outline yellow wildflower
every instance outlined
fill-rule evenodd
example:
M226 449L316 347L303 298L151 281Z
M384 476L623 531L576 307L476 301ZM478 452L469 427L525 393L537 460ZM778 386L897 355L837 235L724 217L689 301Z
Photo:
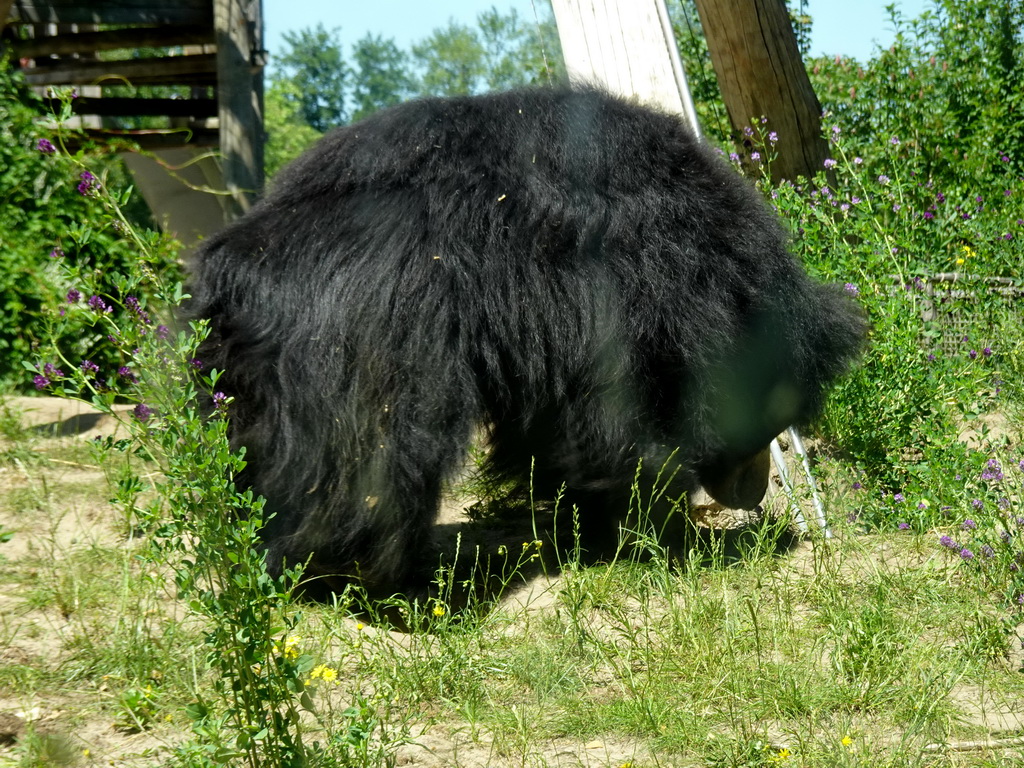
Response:
M434 605L432 612L434 616L438 618L443 617L446 613L446 609L444 605L440 603Z
M326 665L322 664L312 668L307 682L321 680L327 683L336 683L338 675L335 669Z
M851 754L854 750L853 746L854 742L853 739L848 735L846 735L841 741L841 743Z
M285 638L283 645L279 643L275 642L273 648L273 652L278 655L282 655L285 659L292 660L297 659L300 654L298 645L302 639L299 635L290 635Z
M780 764L787 761L791 756L791 751L787 748L781 748L779 751L769 757L769 762Z

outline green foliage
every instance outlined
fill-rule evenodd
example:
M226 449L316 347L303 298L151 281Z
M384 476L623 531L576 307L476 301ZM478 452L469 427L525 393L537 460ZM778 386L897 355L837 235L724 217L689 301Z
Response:
M322 26L284 35L290 49L276 58L266 95L266 125L268 137L265 168L268 179L328 129L354 121L413 96L470 94L565 78L560 47L553 19L528 24L514 11L504 14L493 8L478 16L476 27L450 22L403 52L392 39L367 34L352 46L350 60L344 57L336 30L328 33Z
M408 71L408 57L392 40L368 34L353 45L352 56L355 66L353 75L354 83L352 97L353 104L352 119L358 120L380 109L399 103L413 91L413 80Z
M919 18L907 22L893 6L889 8L896 35L894 44L864 64L840 57L816 60L810 65L811 79L826 111L844 125L849 151L872 163L879 158L880 137L898 136L914 159L914 168L924 185L914 198L922 211L935 204L934 196L941 192L946 202L937 206L936 217L972 215L979 209L1002 220L989 233L996 236L1006 234L1023 209L1020 199L1004 200L1004 194L1024 172L1024 93L1019 86L1024 80L1024 0L940 0Z
M418 91L424 95L439 96L452 96L477 92L484 80L485 70L485 51L475 31L471 27L452 21L447 27L436 29L428 38L412 46L412 57L421 73L418 78Z
M328 31L319 23L315 29L308 28L282 34L290 49L276 58L273 81L288 80L295 86L282 92L283 99L292 103L304 123L320 133L345 122L347 118L346 93L350 73L344 59L337 29Z
M281 168L301 154L318 140L323 135L304 121L298 107L299 99L298 86L289 79L273 79L265 93L265 114L264 125L267 137L264 149L264 168L266 177L271 180Z
M87 229L82 223L95 218L100 210L94 191L108 185L126 189L126 173L115 157L97 157L92 182L83 181L82 170L70 157L39 150L41 140L56 142L52 129L44 124L41 102L27 91L5 61L0 64L0 387L31 390L31 379L26 377L22 364L48 335L54 322L58 324L69 355L77 361L88 360L111 365L118 356L103 334L93 331L89 322L59 318L56 308L69 287L58 262L68 263L77 271L94 275L97 290L105 294L118 292L111 276L123 271L138 258L131 245L113 225ZM170 252L158 248L152 268L161 274L173 269ZM125 209L132 209L132 197L124 195Z
M258 534L264 522L262 500L237 489L233 481L245 460L228 446L226 412L231 402L220 393L210 395L214 413L206 415L200 399L216 387L218 371L195 374L204 367L194 356L205 330L200 324L176 334L153 322L156 306L175 307L182 298L181 284L162 281L153 268L161 263L157 236L133 229L121 210L122 199L100 183L89 188L96 206L91 219L76 227L74 241L92 242L93 231L109 228L122 234L137 253L135 268L104 276L65 261L62 278L80 294L95 297L88 305L69 301L54 325L49 347L41 353L46 363L25 364L42 386L58 390L65 396L88 400L112 416L115 397L136 403L126 423L132 438L106 441L107 450L140 454L159 470L150 485L134 470L121 473L116 499L137 528L149 532L147 556L154 565L172 570L179 594L193 614L206 620L206 668L211 671L211 695L199 694L188 710L197 742L178 753L189 764L225 764L303 766L310 764L300 722L300 711L314 711L311 694L327 668L315 668L313 658L301 652L293 628L300 617L290 608L291 592L301 574L301 565L278 576L268 573ZM92 360L79 365L68 347L66 327L79 324L110 340L120 359L109 369ZM122 728L144 730L156 715L156 695L151 687L125 690L118 703L118 722ZM81 156L64 156L64 163L89 175ZM58 146L64 146L63 134L58 128ZM139 297L152 297L152 306Z

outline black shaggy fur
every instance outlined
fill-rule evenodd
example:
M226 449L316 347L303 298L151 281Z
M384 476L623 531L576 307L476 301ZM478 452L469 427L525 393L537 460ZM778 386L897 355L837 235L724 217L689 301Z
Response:
M611 531L625 512L639 459L647 481L668 460L679 492L704 484L727 503L753 505L761 496L729 492L734 476L786 426L815 416L827 385L841 374L861 344L863 323L844 295L810 280L789 253L775 216L750 186L694 138L677 119L589 89L533 89L486 96L412 101L332 133L282 173L273 190L249 214L209 240L194 263L188 317L209 318L212 331L200 354L206 364L226 371L219 387L236 398L231 415L232 440L248 450L243 483L266 497L274 517L264 534L271 563L310 561L310 574L357 576L378 592L413 584L445 480L462 467L475 429L487 429L494 471L532 481L536 494L551 497L564 482L585 529Z

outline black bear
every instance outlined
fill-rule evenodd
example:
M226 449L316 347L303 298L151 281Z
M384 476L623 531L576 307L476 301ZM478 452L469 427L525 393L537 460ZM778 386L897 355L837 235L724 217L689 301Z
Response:
M379 594L416 585L444 483L463 466L474 433L487 434L491 472L532 484L536 496L552 498L562 485L584 528L608 539L629 510L631 486L666 478L675 499L701 484L726 506L753 507L767 483L767 447L774 434L817 415L827 387L853 360L865 335L860 314L843 291L813 282L787 251L785 233L759 194L677 119L591 88L576 87L410 101L333 132L281 173L269 194L250 211L206 243L192 267L187 317L209 319L210 330L199 357L225 373L218 388L234 398L229 432L249 462L238 482L265 496L273 517L263 533L271 567L308 561L307 573L337 586L354 577Z

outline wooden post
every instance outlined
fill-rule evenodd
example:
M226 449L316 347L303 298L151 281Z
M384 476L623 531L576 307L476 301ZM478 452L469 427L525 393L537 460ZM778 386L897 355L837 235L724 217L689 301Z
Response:
M263 189L263 97L262 0L214 0L214 21L217 50L217 86L220 144L224 181L233 201L233 209L227 216L232 218L247 210Z
M684 115L696 134L700 135L699 125L663 0L551 0L567 69L571 81L598 84L613 93L638 99L667 111Z
M828 152L827 142L821 137L820 106L806 73L784 0L695 0L716 74L733 130L742 139L742 129L763 116L768 119L768 128L778 134L777 157L771 167L773 181L810 177L823 168Z
M2 33L9 18L11 9L13 5L13 0L0 0L0 33Z

